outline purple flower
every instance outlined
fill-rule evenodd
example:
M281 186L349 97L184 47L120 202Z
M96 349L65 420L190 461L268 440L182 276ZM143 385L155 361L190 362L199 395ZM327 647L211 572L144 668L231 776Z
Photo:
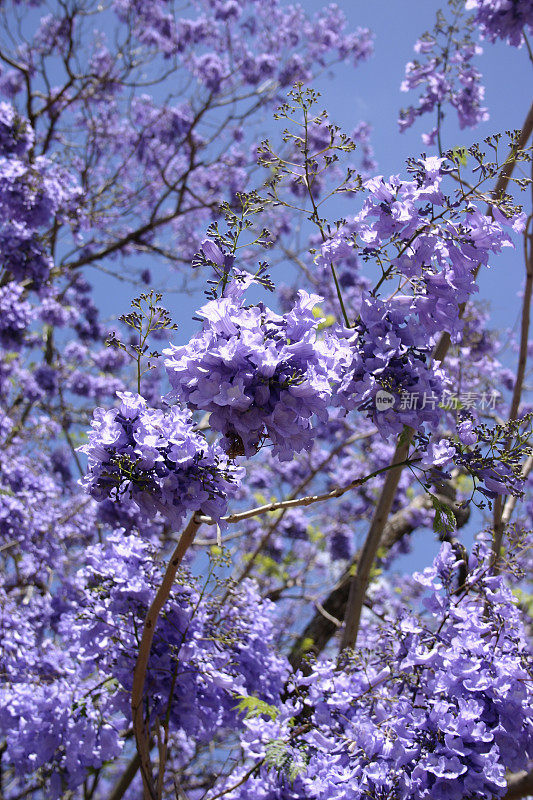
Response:
M34 375L35 379L40 388L49 395L53 395L56 393L58 380L57 370L47 364L42 364L35 370Z
M327 417L327 403L331 393L330 374L333 358L330 346L317 338L317 322L312 310L320 298L300 290L294 307L283 317L262 306L244 307L240 290L230 296L208 302L198 313L205 319L203 330L185 346L167 348L165 364L172 387L171 397L186 403L193 408L211 412L210 424L212 428L224 434L223 447L232 455L253 455L267 437L274 444L273 453L283 460L291 459L294 453L310 447L313 439L311 421L313 415L324 421Z
M20 116L11 104L4 102L0 102L0 156L12 156L21 157L29 150L33 143L34 139L33 131L27 120Z
M31 307L28 301L24 299L24 290L22 286L13 281L0 287L0 341L3 347L8 349L20 347L25 331L29 325L33 315Z
M189 413L175 406L168 412L148 408L144 399L138 395L119 391L120 407L106 411L100 407L95 410L88 444L79 449L88 455L88 473L81 482L87 492L100 502L109 499L116 501L127 498L134 502L145 519L152 519L160 514L178 528L188 512L200 510L218 520L226 513L227 497L235 492L241 472L230 464L218 445L208 443L200 433L194 431L192 420Z
M474 22L480 27L481 35L493 43L499 38L514 46L521 46L523 42L523 34L527 28L528 33L533 33L533 6L530 0L466 0L466 8L475 12Z
M527 767L533 739L533 720L526 637L513 596L500 578L489 577L486 567L490 552L483 554L483 542L475 544L480 559L469 577L470 591L455 595L453 579L460 565L448 543L419 584L425 594L426 611L417 616L395 596L394 588L384 581L372 599L373 614L362 621L357 663L348 661L340 671L335 660L323 659L308 664L306 673L293 676L288 698L280 704L275 718L249 720L242 748L257 767L253 777L238 783L240 772L231 776L231 800L244 800L250 797L305 797L320 800L325 797L347 797L363 800L368 797L400 797L406 800L425 799L462 800L466 791L470 797L485 800L503 796L506 790L505 773ZM272 740L281 743L289 765L298 764L297 777L288 782L288 771L265 755ZM292 734L295 718L305 720L296 742ZM283 793L290 784L292 795Z
M475 432L473 430L473 424L472 420L466 420L458 424L457 428L457 432L460 440L464 445L471 445L475 443L477 439Z
M488 110L482 105L484 98L484 88L481 84L481 73L471 64L473 57L482 54L482 48L473 42L469 31L463 31L463 36L457 36L452 25L440 24L435 29L435 35L425 34L415 45L414 50L422 56L422 60L415 60L406 65L405 78L401 85L401 90L405 92L422 87L422 91L417 107L411 106L401 111L399 121L399 128L402 133L414 124L416 119L428 113L436 112L439 117L436 127L422 137L425 144L434 144L438 129L444 116L444 109L448 103L456 109L460 128L473 127L489 118Z

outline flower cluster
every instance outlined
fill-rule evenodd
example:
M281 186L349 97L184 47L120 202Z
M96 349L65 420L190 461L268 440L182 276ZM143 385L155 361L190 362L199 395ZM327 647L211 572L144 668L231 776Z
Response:
M63 583L54 597L31 592L22 603L11 584L0 587L0 633L4 645L0 654L0 670L3 702L0 711L0 732L6 745L2 764L11 774L11 789L20 790L30 778L51 799L55 800L82 785L88 774L120 755L124 743L120 731L126 728L130 717L129 698L134 663L138 652L138 632L162 578L155 549L136 536L125 537L122 533L110 537L105 544L84 547L84 568ZM182 574L170 597L158 626L148 668L146 694L151 713L164 715L170 703L170 731L189 735L201 742L209 742L222 727L231 732L236 725L238 696L253 695L268 703L276 703L287 676L287 662L273 650L272 604L261 600L253 583L247 580L221 607L188 575ZM25 578L23 559L19 559L20 579Z
M13 591L19 583L25 586L43 586L43 575L56 570L63 571L78 549L91 541L95 526L95 504L88 498L78 494L72 497L57 479L58 464L56 459L42 451L37 459L34 452L29 456L21 452L22 448L15 443L11 445L4 444L0 460L0 553L5 574L4 585L7 591Z
M173 589L162 617L158 623L147 672L146 701L150 708L150 715L163 717L168 709L171 726L202 742L209 742L220 728L232 729L236 721L236 695L255 694L269 704L277 701L287 675L287 665L284 658L276 655L272 647L273 627L270 602L261 600L252 581L247 581L228 597L226 605L220 606L212 599L204 598L201 589L189 575L183 573ZM96 668L120 685L116 704L128 718L133 668L138 650L137 633L161 580L160 570L151 547L138 538L115 535L108 539L105 546L97 545L87 551L86 565L79 576L83 594L79 606L85 610L76 620L67 617L64 624L65 632L76 640L76 651L83 675L90 676ZM109 648L110 636L115 640L115 648Z
M356 315L353 329L344 331L347 346L337 352L341 380L333 402L349 411L356 408L368 413L384 435L400 432L404 424L417 428L424 424L436 428L441 415L439 404L447 385L443 369L431 360L432 350L442 331L448 331L456 342L463 327L460 308L477 290L474 275L481 264L488 264L490 256L512 243L505 226L522 227L522 217L507 219L501 214L494 220L471 207L466 208L458 230L453 214L446 213L452 201L443 194L442 183L446 168L445 159L429 157L412 164L415 180L405 181L394 175L388 181L379 176L364 183L367 194L361 212L323 246L318 260L320 264L356 257L367 262L377 255L383 275L380 285L390 278L397 278L405 293L396 290L387 301L364 290L364 284L348 286L347 296L350 312ZM376 403L377 393L382 390L393 395L396 401L393 409L380 410ZM403 390L422 399L416 406L400 406L399 397Z
M457 202L443 193L443 179L450 165L445 158L428 157L412 162L410 168L414 179L407 181L393 175L387 180L382 175L371 179L364 184L367 195L361 211L355 216L351 225L359 245L359 253L366 260L386 250L387 267L384 277L401 276L403 287L418 283L413 296L395 292L388 305L398 326L405 325L410 316L418 318L419 324L411 333L416 344L432 342L444 329L454 337L462 328L459 311L461 304L478 291L474 278L479 267L488 265L491 254L500 252L505 246L514 246L506 228L513 228L516 232L523 230L525 222L524 214L507 218L496 209L493 219L467 203L459 228L456 224L454 206Z
M6 102L0 102L0 156L8 157L11 156L21 157L27 152L33 143L34 139L33 130L26 120L20 116L11 104Z
M523 35L526 29L529 33L533 33L533 6L530 0L466 0L466 8L475 12L474 22L479 25L482 36L492 42L501 39L514 46L521 46L524 40Z
M489 119L488 109L483 104L485 90L481 83L481 74L472 63L474 57L479 55L484 51L468 35L463 39L457 39L453 34L457 32L452 26L443 28L437 26L434 35L427 34L419 39L414 48L421 58L407 63L404 79L400 89L405 92L422 87L422 93L416 107L410 106L400 112L399 126L401 133L412 126L416 119L435 110L437 114L436 127L428 134L423 135L424 144L433 145L444 115L444 106L449 103L456 110L460 128L473 127Z
M8 216L0 229L0 251L3 261L3 268L14 276L17 281L29 280L34 287L38 288L46 282L53 264L46 247L34 229L20 223L7 221Z
M187 404L192 408L210 412L210 426L225 435L221 445L232 455L253 455L267 438L272 442L274 454L282 460L289 460L295 453L311 446L313 437L311 423L313 415L323 420L327 419L327 406L331 393L330 376L334 360L331 347L317 336L317 320L312 311L321 298L301 290L293 307L287 314L280 316L261 304L249 307L243 306L243 294L237 282L232 282L229 295L209 302L197 313L205 320L203 328L186 346L167 348L165 363L173 391L170 396Z
M531 675L523 627L513 597L500 578L486 576L486 563L470 557L468 582L456 592L456 579L461 561L450 544L446 543L432 566L415 578L425 596L426 617L418 618L404 608L395 619L377 629L373 624L366 631L369 649L364 669L357 659L340 672L328 659L316 663L307 677L297 675L288 699L274 719L249 720L243 746L247 757L259 764L255 776L239 785L232 775L235 788L227 794L233 800L255 797L266 798L277 792L290 776L293 782L291 798L345 798L348 785L351 798L388 797L457 800L466 796L482 800L504 796L506 789L506 771L524 769L533 751L533 725Z
M12 281L0 287L0 343L7 349L11 349L20 346L23 333L27 329L32 317L32 311L29 302L23 298L23 286Z
M448 384L444 369L430 362L428 349L420 344L409 325L398 325L398 321L403 318L406 308L399 307L399 314L395 314L395 303L385 304L366 295L361 304L360 316L347 340L348 348L342 376L334 396L334 403L348 411L355 409L366 413L375 423L384 436L401 432L405 424L416 428L426 425L436 429L441 417L439 400ZM393 407L380 407L379 392L385 392L397 399L402 392L414 393L427 401L419 405L400 407L397 402Z
M438 473L444 468L451 469L452 465L462 468L482 484L475 487L490 500L499 495L508 494L521 497L523 492L524 480L522 473L522 449L529 434L521 434L519 423L511 422L506 425L501 424L491 427L481 424L476 425L474 419L463 412L459 417L455 439L426 440L425 437L417 437L422 459L421 464L429 468L433 465ZM531 419L529 415L523 421L524 427ZM449 473L442 471L442 476L449 477Z
M0 731L5 742L4 765L11 773L11 788L22 791L28 776L32 775L35 786L46 786L46 797L56 799L64 796L64 792L82 784L89 771L101 768L104 762L119 755L122 747L118 730L114 722L114 693L99 688L100 679L92 675L90 679L82 682L74 648L69 652L73 629L63 642L53 641L50 634L56 616L51 599L37 594L23 604L0 588L0 633L5 646L0 657L0 668L3 701L0 711Z
M296 5L286 8L277 0L269 0L261 5L254 3L248 9L244 3L233 0L203 0L196 4L194 15L175 17L165 2L158 0L147 5L137 0L114 0L113 6L120 19L131 21L134 34L146 47L155 49L167 56L179 57L196 76L200 84L215 93L239 80L254 86L268 80L277 80L283 87L308 78L311 66L315 63L324 65L330 57L349 59L355 64L367 59L372 51L372 38L368 29L359 29L353 33L346 32L346 18L338 6L330 6L309 19L301 6ZM231 49L232 63L230 68L227 52Z
M80 192L69 174L46 157L40 156L30 161L28 151L34 141L34 133L27 120L20 116L9 103L0 103L0 254L2 261L2 269L7 271L18 281L29 279L37 289L47 279L51 266L51 261L47 253L41 229L49 225L53 217L59 222L63 216L76 216Z
M48 160L39 156L31 165L14 158L0 160L0 207L3 215L15 222L26 224L33 229L47 225L66 203L72 203L80 190L72 191L66 181L66 175L64 171L52 166Z
M240 472L229 463L217 445L208 444L202 434L195 431L190 414L176 406L168 412L149 408L142 397L128 392L119 392L120 407L109 410L99 408L95 410L88 444L79 449L88 455L88 471L82 483L86 491L98 501L126 497L133 500L145 517L154 517L159 513L178 528L187 512L200 510L219 520L227 509L227 496L235 491Z

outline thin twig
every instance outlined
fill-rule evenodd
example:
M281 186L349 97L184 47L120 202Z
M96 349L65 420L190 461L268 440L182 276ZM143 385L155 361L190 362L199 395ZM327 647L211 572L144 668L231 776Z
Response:
M224 522L235 523L243 520L275 511L305 506L339 497L356 487L360 486L375 477L383 473L408 464L415 463L421 459L405 459L400 462L395 462L379 469L342 487L338 487L329 492L281 501L276 501L241 512L225 516L221 518ZM208 516L196 516L196 521L200 524L216 525L217 521Z

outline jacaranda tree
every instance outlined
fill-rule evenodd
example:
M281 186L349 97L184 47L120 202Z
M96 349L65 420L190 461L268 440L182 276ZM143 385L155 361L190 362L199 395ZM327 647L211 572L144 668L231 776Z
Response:
M377 175L366 121L344 133L324 111L312 81L342 61L355 68L372 53L372 33L348 30L341 10L333 5L314 15L278 0L53 0L10 3L0 1L0 439L0 800L487 800L533 796L532 556L533 528L529 314L533 284L533 245L530 167L533 108L523 108L524 126L458 147L447 141L442 120L454 115L463 130L487 119L479 55L498 39L522 51L526 86L532 65L533 1L452 0L418 41L401 85L410 100L398 119L400 132L425 120L424 147L390 177ZM524 277L519 328L512 335L510 360L477 295L477 277L511 246L513 270ZM396 562L418 530L440 545L435 559L413 575L399 573ZM114 320L102 320L93 278L100 269L122 282ZM190 292L191 319L186 325L163 308L162 289Z

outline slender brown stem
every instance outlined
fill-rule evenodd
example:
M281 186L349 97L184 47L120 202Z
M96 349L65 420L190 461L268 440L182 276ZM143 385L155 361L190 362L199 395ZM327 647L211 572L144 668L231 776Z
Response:
M329 492L281 501L276 501L241 512L222 517L223 521L233 523L278 510L285 510L297 507L308 506L315 503L337 498L341 496L354 488L362 485L374 477L400 466L404 466L408 463L413 463L420 459L409 460L405 459L400 464L393 460L393 463L385 467L380 468L362 478L356 479L349 484L342 487L338 487ZM213 518L206 516L200 516L196 517L197 523L202 523L213 525L217 524Z
M146 615L139 651L134 669L131 702L133 728L143 781L145 800L156 800L157 796L154 785L150 755L149 732L146 728L143 712L143 704L144 688L148 663L156 625L159 615L171 592L177 571L186 553L193 541L200 524L193 516L184 530L168 564L163 580Z

